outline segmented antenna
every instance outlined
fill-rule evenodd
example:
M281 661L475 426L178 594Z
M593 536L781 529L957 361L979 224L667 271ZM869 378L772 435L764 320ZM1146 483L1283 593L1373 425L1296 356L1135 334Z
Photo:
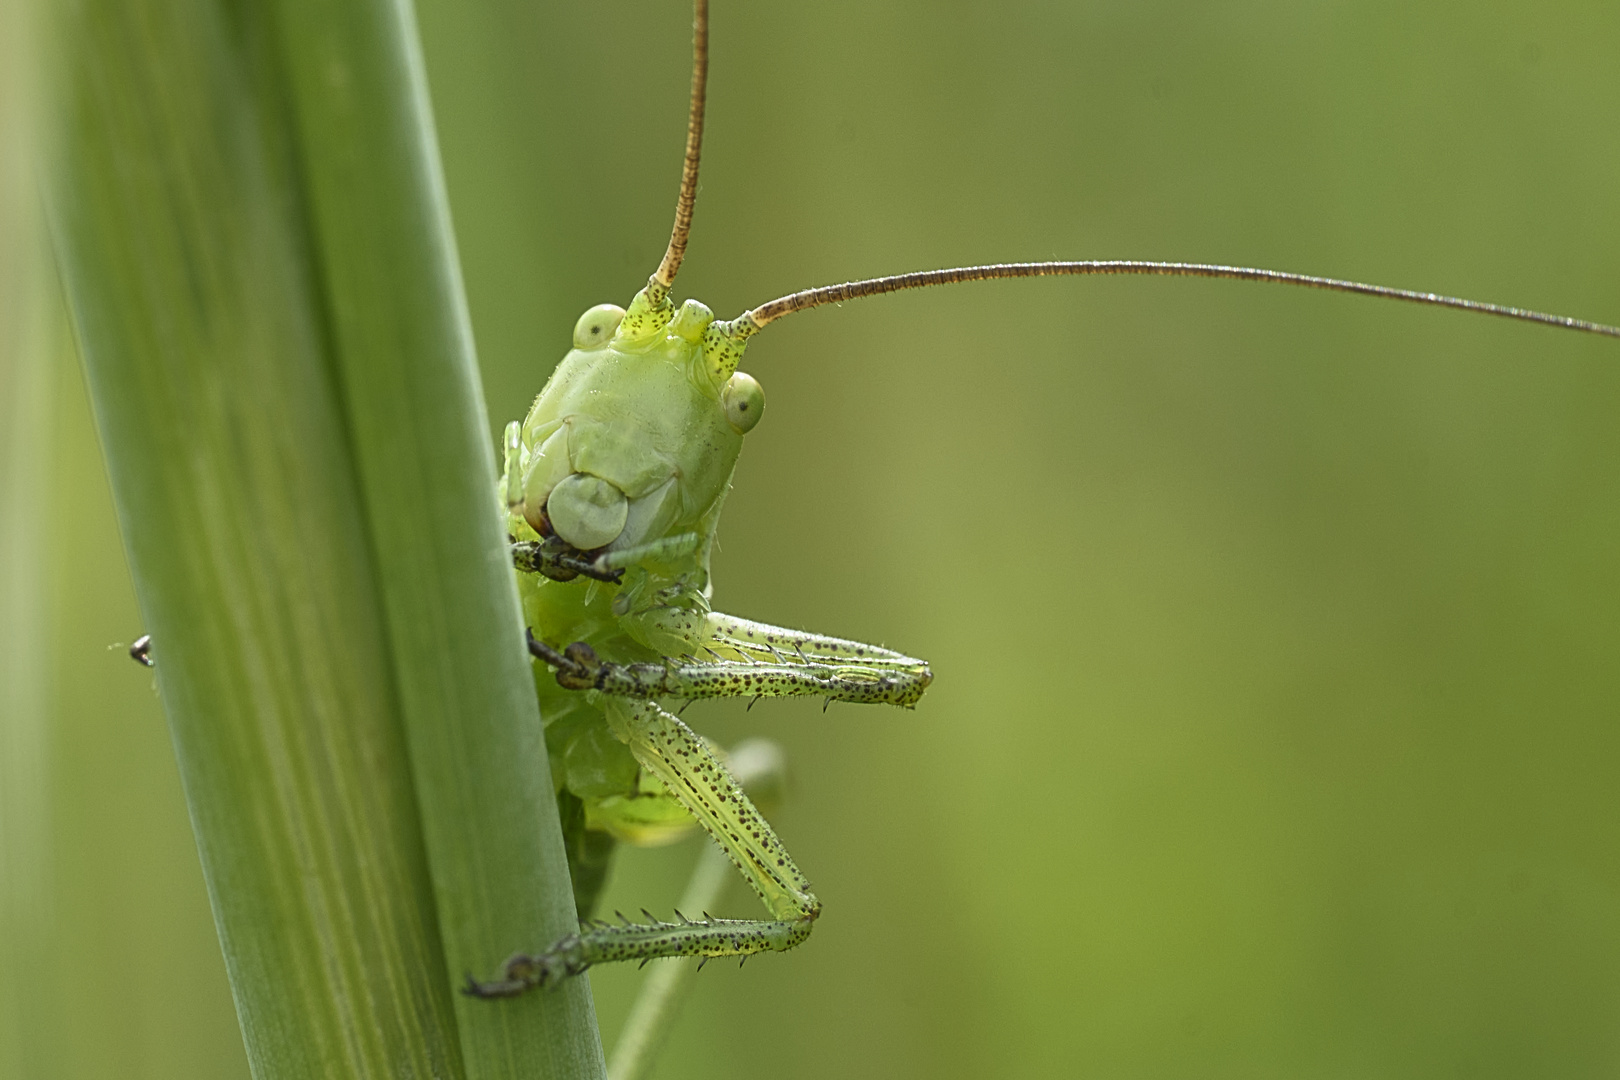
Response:
M1118 260L1081 261L996 264L916 272L809 289L783 296L747 311L734 323L746 338L749 324L756 330L785 315L843 301L902 290L992 279L1071 275L1140 275L1236 279L1306 287L1459 310L1620 338L1620 327L1564 316L1436 294L1288 272L1211 264Z
M697 190L706 102L706 87L708 64L708 0L694 0L693 65L688 131L681 186L672 234L663 260L649 282L649 288L667 295L674 282L684 256L690 232Z

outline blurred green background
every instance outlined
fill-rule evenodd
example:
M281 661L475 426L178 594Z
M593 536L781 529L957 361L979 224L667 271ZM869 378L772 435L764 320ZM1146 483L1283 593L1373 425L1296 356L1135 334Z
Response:
M724 611L887 644L933 661L937 681L915 713L807 703L693 707L687 719L723 742L762 732L787 747L795 784L778 826L827 908L801 951L702 974L658 1076L1597 1077L1620 1070L1620 662L1620 350L1614 342L1372 302L1227 283L1062 280L981 285L867 301L788 319L754 341L745 365L769 394L725 515L715 601ZM709 131L694 242L678 288L728 315L797 287L979 260L1101 257L1224 261L1351 277L1620 321L1620 9L1609 3L773 3L715 0ZM33 531L51 560L36 627L46 645L47 921L30 1017L59 1050L27 1076L245 1076L246 1067L152 680L111 647L140 632L76 366L61 338L46 463L54 503ZM521 416L590 303L629 301L667 240L684 130L691 13L681 0L560 6L531 0L425 0L418 13L492 422ZM621 857L606 905L668 911L695 860L693 843ZM638 985L633 970L591 974L609 1045ZM748 914L754 901L737 887L726 913Z

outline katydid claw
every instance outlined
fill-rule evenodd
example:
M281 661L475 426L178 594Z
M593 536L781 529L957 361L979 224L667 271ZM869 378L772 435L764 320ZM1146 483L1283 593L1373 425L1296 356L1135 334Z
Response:
M557 669L557 680L560 685L569 689L600 689L606 672L606 668L589 645L583 642L575 642L560 652L535 637L532 629L526 628L527 643L530 654Z
M580 934L570 934L561 939L550 949L538 955L515 954L502 965L501 978L481 983L469 973L461 991L468 996L486 999L516 997L533 988L542 988L583 972L590 966Z
M462 993L467 996L487 1000L516 996L528 988L528 984L511 982L506 980L480 982L469 973L462 987Z

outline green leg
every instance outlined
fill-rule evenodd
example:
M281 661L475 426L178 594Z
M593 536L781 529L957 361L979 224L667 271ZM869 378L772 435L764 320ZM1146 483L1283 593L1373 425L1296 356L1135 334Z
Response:
M519 541L512 544L513 566L520 572L537 573L556 581L567 582L581 576L615 584L622 578L624 570L602 566L599 561L574 548L554 535L539 541Z
M601 660L590 646L580 641L561 651L532 637L528 636L530 653L555 669L560 685L573 690L596 690L625 697L648 698L664 697L681 698L822 696L830 700L912 707L932 680L926 665L914 670L864 664L803 659L795 654L786 654L779 660L719 661L669 660L662 663L621 664Z
M795 657L803 661L828 662L845 662L867 667L926 674L929 668L926 662L882 647L856 641L774 626L711 611L705 618L700 638L692 642L700 648L734 654L750 659L769 657L780 661Z
M678 556L691 553L700 541L696 534L687 533L621 550L590 553L579 550L554 534L537 541L512 541L513 567L520 572L537 573L556 581L567 582L581 576L614 584L621 582L626 568L645 558Z
M726 660L841 664L926 675L928 663L880 646L766 624L693 607L661 606L621 616L621 623L632 636L665 656L709 656Z
M693 606L659 606L621 615L620 623L633 638L667 658L659 663L620 664L601 661L590 647L579 642L560 652L548 644L530 640L531 653L557 669L559 684L571 689L596 690L628 697L670 697L675 698L821 696L831 700L913 706L933 679L926 662L878 646L759 623Z
M596 963L676 956L741 956L790 949L807 938L821 906L770 826L738 784L700 738L678 718L649 701L608 701L608 716L616 734L625 739L642 766L659 778L721 847L763 901L773 918L768 920L728 920L709 918L668 923L653 919L649 924L593 924L565 937L539 955L518 954L507 961L500 979L482 983L469 979L465 992L477 997L506 997L580 973Z

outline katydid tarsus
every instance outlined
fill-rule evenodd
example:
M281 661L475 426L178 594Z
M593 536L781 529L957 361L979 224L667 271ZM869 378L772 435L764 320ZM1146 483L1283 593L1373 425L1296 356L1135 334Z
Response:
M688 143L675 224L664 260L626 309L604 304L586 311L576 326L573 351L566 356L524 420L507 426L501 494L507 510L533 655L556 676L539 680L583 928L538 953L513 956L497 979L468 982L468 993L489 997L513 995L607 961L676 956L741 956L791 948L809 936L821 905L780 841L702 739L662 705L704 697L820 696L832 701L913 706L932 679L926 663L877 646L756 623L710 610L709 560L720 510L744 436L760 421L764 398L758 382L737 370L750 338L767 324L796 311L890 291L995 278L1065 275L1144 275L1229 278L1353 293L1620 337L1617 327L1487 303L1287 272L1204 264L1112 260L1000 264L912 273L796 292L721 321L695 300L676 306L670 296L691 227L702 138L707 67L707 3L697 0ZM596 923L588 918L612 839L654 843L695 821L716 840L768 908L768 918Z

